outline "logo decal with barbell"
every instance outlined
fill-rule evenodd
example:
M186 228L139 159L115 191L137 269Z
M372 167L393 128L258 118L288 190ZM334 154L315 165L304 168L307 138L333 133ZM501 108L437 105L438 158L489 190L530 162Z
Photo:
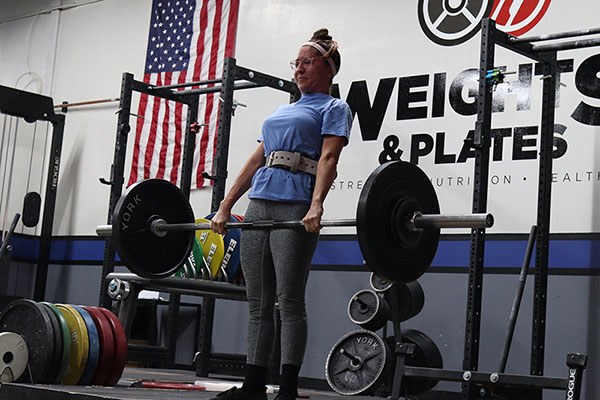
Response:
M497 24L498 29L516 36L522 35L530 30L540 22L550 4L550 0L431 0L419 0L417 9L419 22L422 30L431 41L443 46L454 46L465 42L474 36L479 32L482 19L488 17L494 20Z

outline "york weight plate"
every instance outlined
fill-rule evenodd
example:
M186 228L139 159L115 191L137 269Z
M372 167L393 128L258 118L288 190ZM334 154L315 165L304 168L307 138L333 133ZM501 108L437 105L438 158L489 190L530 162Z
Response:
M326 360L325 373L327 381L332 389L338 393L344 395L370 394L376 391L384 381L389 372L388 366L391 355L390 349L383 339L373 332L365 330L358 330L346 334L333 346Z
M166 180L158 179L147 179L131 185L116 204L112 221L120 221L113 228L113 238L118 254L125 265L133 272L145 278L163 278L173 275L185 261L192 249L194 232L186 230L171 231L164 235L155 235L150 228L151 224L154 220L161 219L169 224L186 223L194 223L194 216L189 201L180 189Z

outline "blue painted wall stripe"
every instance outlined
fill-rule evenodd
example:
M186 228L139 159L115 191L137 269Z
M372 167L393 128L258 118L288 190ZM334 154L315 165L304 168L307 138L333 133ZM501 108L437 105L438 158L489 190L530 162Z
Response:
M578 239L552 239L550 245L549 262L550 268L568 268L600 270L600 239ZM70 264L84 263L89 264L102 264L104 253L104 241L93 237L56 237L52 242L50 254L51 263ZM314 266L360 266L364 264L358 243L353 237L344 237L345 240L331 239L324 235L317 248L313 260ZM485 267L494 267L521 268L527 243L527 239L499 240L490 235L486 238ZM446 235L440 242L432 267L467 267L469 263L470 243L468 239L455 239ZM13 259L28 262L35 262L39 249L39 238L25 235L14 235L11 240Z

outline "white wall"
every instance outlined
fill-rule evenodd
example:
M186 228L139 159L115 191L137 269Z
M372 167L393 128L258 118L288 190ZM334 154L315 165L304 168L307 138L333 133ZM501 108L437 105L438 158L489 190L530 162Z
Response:
M461 71L478 67L479 36L457 46L442 47L429 40L418 26L416 7L396 2L383 2L376 8L361 2L334 1L330 2L242 1L237 42L238 64L281 77L291 78L288 62L294 57L298 47L317 28L327 26L339 43L343 59L341 71L336 78L344 99L352 82L367 80L371 102L381 78L404 78L415 75L447 74L446 88ZM151 0L104 0L79 7L0 24L1 85L16 86L19 75L30 72L38 74L43 82L42 92L52 95L56 103L118 97L122 73L127 71L142 79ZM98 183L98 177L108 177L113 155L117 102L107 105L69 110L67 120L61 176L55 232L62 235L93 235L95 226L106 219L108 188ZM561 52L561 58L572 58L574 71L563 75L559 107L556 111L556 122L568 127L564 135L569 147L567 154L554 162L558 181L553 189L552 232L598 232L598 220L590 218L599 191L598 178L576 183L576 176L585 178L587 171L597 176L599 164L593 150L599 128L583 125L569 116L581 100L597 106L600 101L584 97L576 88L574 78L579 65L598 49ZM360 193L356 188L376 166L387 135L397 135L407 160L414 135L424 133L434 136L439 131L446 132L445 154L459 154L465 135L474 125L475 117L458 115L447 103L444 117L396 121L398 86L396 82L378 140L363 141L356 118L350 144L343 154L335 189L330 193L326 210L327 218L346 218L355 212L345 204L355 204ZM512 137L504 141L503 161L491 163L491 175L512 177L510 184L491 185L488 209L496 216L496 225L489 233L527 232L536 218L537 160L511 160ZM234 176L254 144L263 118L288 97L269 89L240 91L234 96L248 108L239 108L233 121L229 176ZM434 164L433 153L419 159L419 164L433 180L443 182L437 189L443 212L466 212L470 210L473 185L452 186L460 176L466 182L472 175L472 160L459 164ZM594 5L581 1L578 7L564 7L559 3L553 3L544 18L529 34L546 33L594 26ZM498 95L506 99L506 112L494 114L493 127L539 126L541 91L539 76L534 76L530 95L532 107L527 111L515 111L515 96L506 94L506 87L498 86ZM529 60L499 48L496 58L498 65L506 65L509 71L517 71L519 64L531 64ZM199 215L209 212L210 190L200 190L193 194L192 202ZM410 106L432 106L432 83L427 86L412 91L427 91L427 100ZM34 75L25 75L18 83L29 90L37 89L39 82L27 82ZM579 207L560 207L571 200L576 195ZM574 9L581 11L576 18L563 18ZM513 198L521 198L520 207L514 208ZM237 211L243 212L246 204L242 200ZM354 182L354 189L346 189L348 182Z
M431 106L433 74L445 72L447 76L446 89L462 71L479 66L479 35L458 46L442 47L429 40L419 27L415 2L389 1L241 0L237 43L237 64L281 77L292 77L288 62L294 58L298 48L318 27L328 27L339 44L343 59L341 71L336 80L345 99L352 82L366 80L372 101L380 79L429 75L430 85L417 91L427 91L427 100L410 106ZM23 87L52 96L56 103L119 97L122 72L127 71L142 79L151 0L105 0L67 10L5 22L12 18L57 5L57 1L33 3L0 1L0 85ZM117 102L106 105L69 110L67 119L54 233L58 235L93 235L97 225L106 222L109 188L97 182L100 176L108 179L114 150ZM599 48L561 52L561 59L573 59L573 72L564 74L559 107L556 111L556 122L566 126L567 154L554 162L558 180L553 189L552 233L597 233L600 229L596 204L600 194L600 160L596 149L600 128L578 123L570 115L581 100L599 108L600 100L582 95L575 86L575 73L585 59L600 52ZM343 153L336 185L344 188L331 191L326 204L326 218L353 218L359 193L356 187L376 166L387 135L397 135L408 160L411 140L415 134L446 132L445 153L458 153L468 130L474 128L475 116L459 116L446 102L445 115L439 118L395 120L399 86L396 82L378 140L362 141L358 121L354 125L350 144ZM490 186L488 209L496 216L496 225L489 233L526 233L535 221L537 209L537 160L511 160L512 137L505 141L503 160L491 164L491 174L512 176L511 183ZM287 95L268 89L238 91L234 97L248 107L238 109L232 123L229 175L234 176L255 144L262 119L278 105L287 102ZM473 185L449 185L448 177L473 177L473 161L462 164L436 164L432 154L419 159L419 164L433 180L441 179L446 183L437 189L443 212L469 212ZM554 0L540 23L529 34L535 35L597 26L598 5L594 2ZM533 76L530 107L529 111L515 111L516 99L512 94L506 97L506 112L494 114L493 127L539 126L541 91L539 76ZM430 321L432 314L419 316L418 323L447 327L443 335L454 344L462 345L462 321L444 320L453 316L436 309L433 314L438 320ZM10 205L1 211L10 214L20 210L22 198L17 187L30 173L27 161L16 170ZM506 65L509 72L531 61L500 49L496 54L497 65ZM198 215L209 213L211 189L194 191L191 201ZM312 359L307 375L322 378L320 370L328 344L310 342L319 352L318 359ZM548 368L563 371L562 358L566 351L586 351L588 343L584 337L574 348L547 351L562 359ZM445 275L426 276L424 286L430 285L429 296L438 292L444 295ZM31 133L23 136L16 159L29 160ZM578 299L590 300L590 314L584 318L592 323L598 315L586 290L573 290L582 294ZM27 84L32 75L17 79L28 72L38 74L43 84L38 90L38 81ZM549 342L565 347L570 344L554 334ZM557 324L570 311L561 309L551 322ZM588 170L593 173L593 179L576 182L575 176L585 177ZM529 337L519 338L519 347L529 348ZM482 364L493 366L498 355L494 354ZM498 86L497 96L505 96L507 87ZM243 199L234 211L243 213L245 203ZM354 232L350 227L326 232ZM319 325L310 340L318 341ZM510 281L505 288L512 294L513 285ZM348 293L343 293L340 301L345 304ZM442 306L458 300L453 297L444 302ZM348 181L354 183L354 189L346 189ZM35 158L42 159L40 145ZM596 343L590 338L590 354ZM560 287L561 277L552 280ZM311 290L321 288L314 281ZM582 278L580 288L589 280ZM568 173L572 181L563 180Z

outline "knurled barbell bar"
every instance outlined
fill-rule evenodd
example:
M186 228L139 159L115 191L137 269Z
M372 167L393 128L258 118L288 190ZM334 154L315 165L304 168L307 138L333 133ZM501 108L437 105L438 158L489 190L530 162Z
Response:
M473 214L441 215L438 201L434 188L426 174L416 165L400 160L381 165L372 172L361 190L355 219L323 220L320 225L327 227L356 226L358 241L365 263L377 275L393 282L411 282L419 278L429 267L437 249L441 228L487 228L493 226L494 220L491 214ZM160 278L171 276L185 260L191 250L195 230L210 230L210 223L196 223L191 206L182 191L168 181L157 179L148 179L132 185L118 201L113 214L113 225L102 225L97 227L97 234L104 237L112 236L118 253L125 265L135 273L145 278ZM231 222L226 224L227 229L270 229L303 228L302 221L266 221Z
M415 210L412 215L408 216L406 220L401 222L406 230L415 231L426 228L484 228L493 226L493 218L491 214L424 215ZM162 218L152 219L149 230L155 235L159 237L164 237L168 232L190 230L207 230L212 228L210 222L192 223L168 223ZM273 229L296 228L304 227L303 221L297 220L285 221L263 220L256 221L236 222L228 222L224 224L227 229ZM335 220L321 220L321 227L349 227L356 226L356 219L337 219ZM99 225L96 230L98 236L107 237L113 235L113 229L112 225Z

